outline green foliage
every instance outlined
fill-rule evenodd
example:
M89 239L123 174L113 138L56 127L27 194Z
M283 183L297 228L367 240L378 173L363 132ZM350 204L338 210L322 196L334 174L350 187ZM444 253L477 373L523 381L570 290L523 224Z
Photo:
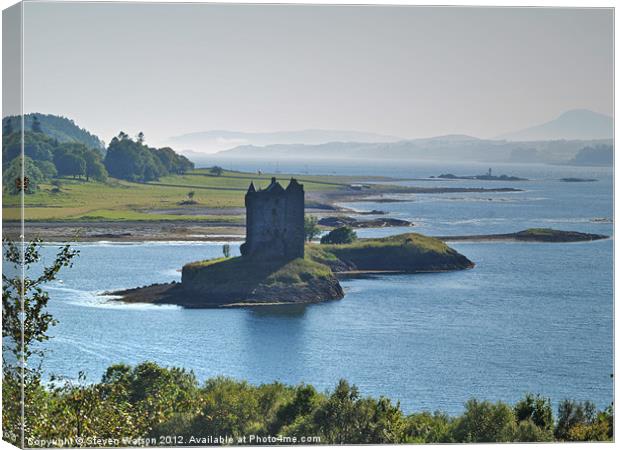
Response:
M4 170L2 175L3 185L3 191L10 194L18 194L21 190L15 180L22 180L22 160L24 165L24 175L28 180L27 187L24 192L27 194L31 194L35 192L40 183L45 181L46 177L33 160L27 156L22 159L18 158L13 159L6 170Z
M408 272L463 269L473 267L473 263L464 256L448 246L444 242L434 238L415 233L408 233L389 237L372 239L359 239L349 244L322 244L316 247L310 244L306 246L308 256L335 268L334 262L328 260L325 255L332 254L349 268L337 268L336 271L349 270L390 271Z
M37 133L42 133L42 130L41 123L37 117L38 116L33 116L32 119L33 119L31 125L32 132Z
M80 143L91 149L103 150L104 146L103 141L86 130L78 126L71 120L65 117L48 114L34 113L24 115L25 129L26 133L34 132L43 134L47 136L51 139L62 143L67 142ZM7 136L12 133L21 132L21 117L17 116L8 116L3 118L3 136ZM35 126L35 117L39 124Z
M209 169L209 172L213 175L217 176L221 176L224 171L224 170L222 167L218 166L214 166Z
M428 412L410 414L406 419L405 432L406 442L413 443L445 443L452 442L451 431L454 420L444 413L436 412L432 414Z
M72 260L79 254L68 245L60 248L52 264L43 268L37 277L22 276L22 267L26 273L32 273L34 266L41 261L40 247L42 243L38 240L22 244L3 239L3 253L5 266L2 277L2 321L3 373L2 398L3 402L2 417L4 434L13 444L18 444L22 436L22 424L24 436L35 434L45 415L45 401L47 395L41 384L41 362L45 351L38 345L49 339L48 329L57 323L47 309L49 297L43 286L56 279L61 269L72 266ZM20 415L23 406L24 416ZM24 395L22 399L22 387Z
M312 216L305 215L304 220L304 232L305 240L309 242L319 235L321 230L318 226L318 222L316 218Z
M14 131L13 125L12 120L13 122L13 118L7 116L6 120L3 120L2 133L3 137L11 135Z
M58 144L55 140L43 134L26 131L24 134L24 155L36 160L47 161L52 161L54 149ZM15 132L9 135L5 135L3 139L3 164L8 163L16 157L20 155L22 146L21 133Z
M104 181L107 177L107 172L103 166L100 151L89 148L82 143L74 142L61 143L45 134L26 131L24 135L24 156L33 160L43 177L37 178L38 173L31 174L30 179L36 181L30 193L34 192L38 183L57 176L86 177L87 181L92 178L98 181ZM4 138L3 147L3 164L13 164L21 155L21 134L16 132Z
M163 176L171 174L183 174L195 166L185 157L176 153L169 147L157 149L147 147L141 140L133 141L122 130L117 137L113 138L107 150L104 163L110 175L116 178L137 182L146 182L156 180Z
M307 421L298 421L299 427L290 427L290 432L301 432L321 436L321 442L335 444L351 444L394 443L403 442L405 426L405 421L401 411L399 405L393 405L390 400L385 398L375 399L361 397L357 388L344 380L340 380L335 390L326 400L318 402L318 406L309 415Z
M358 238L356 234L351 227L343 226L330 231L330 232L321 238L321 244L349 244L353 242Z
M563 400L558 407L558 417L555 429L555 437L557 440L570 441L603 441L613 439L613 409L611 406L603 412L597 411L596 406L590 401L578 402L571 400Z
M532 421L532 423L541 429L547 431L553 431L553 414L550 399L541 397L540 395L535 396L529 393L524 398L515 404L514 411L516 418L518 422L527 421Z
M58 174L57 170L55 166L52 162L48 161L39 160L35 160L34 163L39 170L40 170L43 175L45 180L47 180L56 177Z
M54 156L54 161L56 165L59 175L64 176L82 177L82 176L86 175L86 163L82 152L87 149L79 144L61 144Z
M507 404L500 402L494 403L472 399L466 403L466 409L464 414L456 420L453 432L453 437L456 442L512 442L515 438L517 425L513 411Z
M515 436L513 440L516 442L550 442L554 440L553 430L541 428L535 424L533 420L528 419L518 422L515 432Z

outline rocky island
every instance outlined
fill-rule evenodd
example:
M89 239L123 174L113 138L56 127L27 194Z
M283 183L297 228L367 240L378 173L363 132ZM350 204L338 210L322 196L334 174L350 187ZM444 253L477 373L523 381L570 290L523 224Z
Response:
M472 180L495 181L528 181L528 179L514 176L510 176L503 174L498 176L492 175L492 171L490 168L486 174L466 176L458 176L451 173L443 174L436 176L429 177L433 179L452 180Z
M589 178L568 177L567 177L565 178L561 178L560 181L565 182L573 183L586 182L593 182L598 181L597 179Z
M592 241L610 238L605 235L569 231L557 230L549 228L532 228L513 233L480 235L454 236L440 236L435 238L444 241L514 241L537 242L552 242L559 243Z
M123 302L145 302L159 304L174 304L189 308L235 307L256 305L310 303L343 298L344 293L337 278L338 274L402 273L471 269L475 264L440 240L413 233L378 239L361 239L351 243L327 245L305 244L304 225L304 195L302 186L293 179L285 190L274 178L268 188L257 191L251 184L246 196L247 221L246 228L246 241L241 247L241 257L222 258L190 263L183 266L181 283L160 284L110 293Z
M414 224L407 220L385 217L380 217L375 219L361 220L348 216L329 216L327 217L323 217L318 220L318 224L327 227L337 227L348 226L354 228L371 228L394 227L404 227L413 226Z

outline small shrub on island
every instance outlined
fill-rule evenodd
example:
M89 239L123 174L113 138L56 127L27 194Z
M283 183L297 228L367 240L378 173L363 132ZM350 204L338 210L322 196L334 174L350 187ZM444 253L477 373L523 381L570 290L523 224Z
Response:
M357 236L351 227L347 226L343 226L335 229L331 231L327 234L321 238L321 244L349 244L357 240Z

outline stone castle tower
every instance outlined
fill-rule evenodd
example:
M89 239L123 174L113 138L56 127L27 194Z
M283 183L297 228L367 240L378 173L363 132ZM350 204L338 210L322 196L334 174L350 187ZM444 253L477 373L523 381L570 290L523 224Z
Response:
M241 247L242 255L250 257L260 257L274 259L292 259L304 256L304 245L305 241L304 226L304 188L293 177L285 190L274 177L268 187L262 190L256 190L253 183L251 183L245 197L246 215L246 241Z

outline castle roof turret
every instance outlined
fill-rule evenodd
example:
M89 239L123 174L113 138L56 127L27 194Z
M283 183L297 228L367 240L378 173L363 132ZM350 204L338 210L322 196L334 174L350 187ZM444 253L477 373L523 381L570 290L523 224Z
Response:
M286 189L286 191L299 190L303 190L303 186L299 183L298 182L295 178L291 178L289 184Z
M277 182L275 177L272 177L270 185L264 190L267 192L283 192L284 188L281 186L279 182Z

